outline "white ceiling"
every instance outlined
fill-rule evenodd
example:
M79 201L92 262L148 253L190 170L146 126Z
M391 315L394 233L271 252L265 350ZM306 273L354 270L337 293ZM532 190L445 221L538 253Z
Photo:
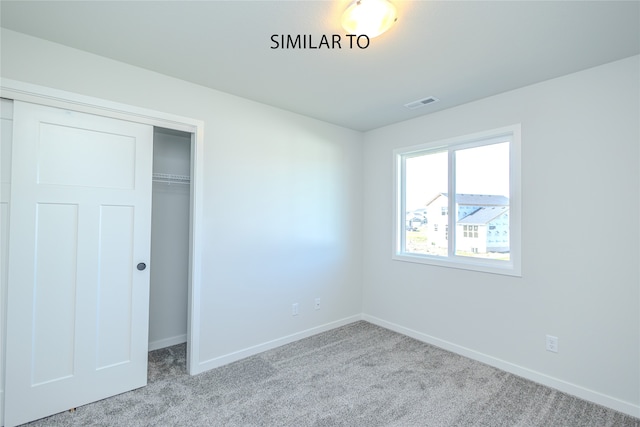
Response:
M388 33L371 40L367 49L350 49L339 23L342 11L350 0L302 1L13 1L1 0L1 26L209 87L357 130L365 131L640 53L640 1L396 1L400 18ZM273 34L311 34L315 45L322 35L342 34L342 49L271 50ZM409 111L403 104L428 96L440 98L441 102Z

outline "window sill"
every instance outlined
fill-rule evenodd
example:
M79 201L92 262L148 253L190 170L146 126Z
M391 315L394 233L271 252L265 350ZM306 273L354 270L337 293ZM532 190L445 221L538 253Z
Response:
M399 261L415 263L449 268L460 269L488 273L518 277L522 277L521 270L513 260L509 261L501 261L468 257L456 256L449 258L410 253L393 253L392 259Z

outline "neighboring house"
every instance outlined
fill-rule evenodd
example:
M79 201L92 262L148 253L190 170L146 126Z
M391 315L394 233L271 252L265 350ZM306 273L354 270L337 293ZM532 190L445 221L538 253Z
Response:
M509 200L506 196L492 195L466 194L457 194L456 199L456 229L457 235L456 250L475 253L500 252L509 252ZM427 234L427 240L434 249L448 247L448 193L440 193L426 204Z
M407 211L405 216L406 220L406 226L407 230L416 230L427 222L426 217L426 211L425 207L420 209L417 209L413 211Z
M475 253L500 252L509 252L509 210L508 206L491 206L478 209L457 222L456 228L457 234L457 239L456 250Z

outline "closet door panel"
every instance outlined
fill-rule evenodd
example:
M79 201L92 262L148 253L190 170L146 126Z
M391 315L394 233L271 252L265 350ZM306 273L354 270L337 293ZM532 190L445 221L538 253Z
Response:
M59 124L41 123L39 128L40 136L37 149L38 157L38 184L130 189L135 187L135 169L136 139L132 136L102 133L89 129L76 128Z
M32 362L33 369L31 387L56 381L62 381L74 375L74 366L75 308L77 285L76 273L78 265L78 206L73 204L57 204L43 203L36 206L37 227L36 236L35 275L33 295L34 305L34 320L32 336L33 345Z
M129 361L131 357L131 338L130 336L133 310L132 292L135 267L133 263L133 247L131 237L134 231L134 216L135 210L133 206L101 206L100 212L99 262L98 267L100 273L98 287L97 362L96 369L102 369ZM116 306L120 307L118 316L113 316L108 308Z

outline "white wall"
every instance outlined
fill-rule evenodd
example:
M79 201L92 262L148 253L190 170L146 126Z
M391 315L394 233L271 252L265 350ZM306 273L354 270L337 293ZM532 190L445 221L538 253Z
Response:
M366 133L364 148L364 318L631 414L640 415L639 194L640 88L639 57L634 57ZM392 149L506 126L522 123L522 173L523 245L522 278L518 278L396 261L392 260ZM545 334L559 336L559 353L545 351Z
M131 66L3 29L1 35L2 77L8 78L202 120L205 124L204 159L203 254L201 302L202 316L199 359L203 367L210 367L305 334L358 318L361 312L362 135L356 132ZM294 318L290 313L293 302L300 303L300 314ZM315 297L322 298L322 308L316 312L313 307Z

